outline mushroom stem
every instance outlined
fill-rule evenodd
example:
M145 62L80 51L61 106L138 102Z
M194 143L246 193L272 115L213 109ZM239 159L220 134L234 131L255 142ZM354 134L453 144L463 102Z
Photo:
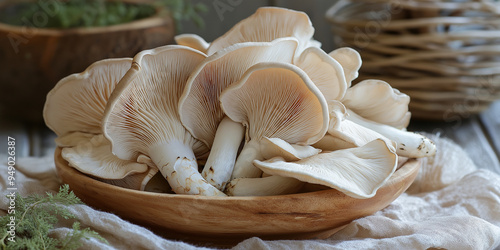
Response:
M244 146L240 154L236 160L234 168L231 179L242 178L256 178L261 176L262 172L261 170L253 165L253 160L265 160L261 152L259 142L255 140L249 140Z
M217 129L212 147L206 163L201 175L206 179L208 183L209 183L221 191L225 189L226 183L230 180L236 160L238 150L242 140L243 140L245 127L240 123L234 122L228 117L224 117L220 123Z
M149 155L152 160L158 167L163 176L166 178L173 191L178 194L191 194L211 196L225 196L225 194L206 182L198 171L198 167L195 155L190 147L179 141L174 140L167 143L160 143L155 145L150 148Z
M370 129L374 131L379 133L389 139L397 143L396 151L398 155L410 158L420 158L434 155L436 151L436 147L434 143L426 137L419 134L398 129L388 125L382 124L367 120L350 110L347 110L348 114L347 119L352 121L362 126Z

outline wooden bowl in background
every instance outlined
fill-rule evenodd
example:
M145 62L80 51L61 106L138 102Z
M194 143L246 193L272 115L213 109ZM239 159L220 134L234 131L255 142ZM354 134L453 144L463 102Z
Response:
M0 116L4 119L16 119L31 122L39 123L43 122L42 111L47 94L61 78L71 74L81 72L94 62L106 58L132 57L141 50L148 49L172 43L175 32L175 27L172 18L162 13L158 12L150 17L123 24L104 27L58 29L33 28L21 26L16 26L0 23ZM0 4L0 9L7 8L13 1L5 1ZM38 20L43 20L42 16L48 13L37 13ZM36 20L27 20L37 25Z
M219 246L231 246L247 238L255 236L268 240L279 239L308 239L329 237L354 219L369 215L386 207L409 187L414 180L420 167L420 161L410 160L397 170L385 185L379 189L376 195L369 199L355 199L333 189L287 195L259 197L214 197L187 195L153 193L122 188L101 182L83 174L71 167L61 156L61 148L55 150L55 161L57 172L63 182L68 184L73 192L87 204L98 209L111 212L125 219L149 228L164 237L194 243L213 244Z

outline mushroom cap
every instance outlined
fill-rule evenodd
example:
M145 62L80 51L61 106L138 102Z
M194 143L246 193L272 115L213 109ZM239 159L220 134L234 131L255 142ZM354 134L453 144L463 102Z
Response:
M220 98L222 107L229 118L246 126L246 137L247 141L255 139L258 141L264 137L279 138L293 144L309 145L319 140L325 135L328 125L328 109L326 101L320 91L301 69L291 64L279 63L260 63L250 68L239 81L231 85L223 91Z
M119 59L107 59L96 62L91 65L84 71L80 73L70 75L60 80L52 90L47 94L47 98L44 107L43 114L46 125L59 136L72 132L82 132L98 134L101 133L101 121L107 101L112 92L119 81L131 67L132 58L121 58Z
M342 67L339 63L319 48L315 47L309 47L303 51L298 59L294 61L294 64L306 72L309 77L324 95L327 101L334 100L340 100L344 97L347 87L347 85Z
M62 149L62 157L69 162L69 165L86 174L105 179L122 179L131 174L138 173L143 173L148 170L148 166L134 161L124 160L117 158L111 151L111 146L108 140L107 141L102 134L93 137L89 140L82 140L74 147Z
M378 123L389 125L401 129L407 127L410 121L411 114L408 110L408 106L410 101L410 97L396 89L392 88L387 82L380 80L365 80L360 82L348 89L342 101L346 107L368 120L374 121Z
M231 84L239 80L248 68L258 63L274 61L291 63L294 52L297 46L297 40L293 38L284 38L269 42L263 42L257 43L253 42L237 44L218 52L215 54L206 58L192 73L186 84L185 90L179 102L179 112L182 123L191 134L197 139L203 142L209 147L213 144L217 127L225 115L220 106L219 97L221 92Z
M95 136L95 134L86 133L80 132L72 132L66 134L62 136L58 136L55 140L56 145L59 147L73 147L75 146L82 141L86 140L90 140L91 138Z
M362 146L376 139L382 139L387 141L391 141L379 133L372 130L347 119L348 111L342 103L338 101L331 101L327 104L329 105L330 117L328 132L321 140L317 142L314 146L325 150L331 151ZM397 146L391 142L390 142L395 147Z
M213 41L208 49L207 54L210 55L234 44L246 42L269 42L278 38L289 37L295 37L299 42L299 53L307 46L312 44L318 46L311 40L314 33L314 29L308 16L303 12L283 8L271 7L261 7L252 15L236 24L222 36Z
M196 154L204 154L209 150L200 142L195 140L181 124L178 112L178 101L189 75L198 64L206 57L203 53L188 47L176 45L169 45L154 49L142 51L134 57L133 65L120 82L110 98L108 103L103 121L104 135L112 142L114 154L123 159L136 159L140 153L148 155L148 150L158 144L175 140L191 146Z
M206 54L207 50L210 45L208 42L207 42L201 37L195 34L182 34L175 36L174 39L178 45L181 45L189 47L200 51Z
M294 162L285 162L282 158L278 157L265 161L254 161L254 165L268 174L286 177L292 177L304 182L324 185L338 190L352 197L361 199L373 197L378 189L389 179L396 169L397 165L397 156L394 148L383 140L377 139L361 147L339 150L328 153L323 153Z
M315 155L319 154L322 149L318 149L311 146L290 144L287 142L279 138L273 138L263 137L260 143L260 147L262 155L265 159L270 159L274 157L281 157L288 161L295 161Z
M362 64L362 60L360 54L355 50L351 48L347 47L343 47L335 50L329 53L329 56L336 60L342 66L346 81L348 86L351 86L352 81L357 78L359 74L358 71Z

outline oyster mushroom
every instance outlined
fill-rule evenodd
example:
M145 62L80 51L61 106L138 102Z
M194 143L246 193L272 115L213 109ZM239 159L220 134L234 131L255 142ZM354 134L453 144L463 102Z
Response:
M406 128L410 122L411 114L408 110L408 106L410 101L410 97L396 89L392 88L388 83L381 80L365 80L360 82L348 89L342 101L342 103L352 111L368 120L392 126L399 129Z
M322 139L313 145L315 147L323 150L332 151L363 146L368 143L376 139L383 139L389 142L389 139L374 131L347 119L347 110L341 102L337 101L328 101L330 117L328 132Z
M397 143L397 151L398 155L405 157L412 158L419 158L431 156L435 154L437 149L435 144L431 140L424 136L419 134L398 129L388 125L378 123L365 119L354 112L350 110L347 110L348 114L347 119L355 123L364 127L372 130Z
M238 43L251 42L270 42L278 38L289 37L295 37L299 42L297 56L306 48L310 46L318 46L318 43L312 40L314 29L308 16L303 12L296 11L283 8L271 7L261 7L252 15L236 24L222 36L213 41L208 48L207 54L210 55L218 51Z
M266 173L279 176L295 178L301 181L316 184L324 185L338 190L352 197L361 199L373 197L378 189L389 179L396 169L397 165L397 155L392 145L381 139L377 139L361 147L339 150L327 153L323 153L294 162L287 162L283 159L278 157L265 161L254 160L254 164Z
M342 66L346 81L348 86L350 87L353 80L357 78L359 74L358 71L362 64L362 60L360 54L355 50L351 48L347 47L343 47L335 50L329 53L329 56L336 60Z
M59 136L62 136L72 132L81 132L97 134L101 134L101 121L107 101L112 92L119 81L131 67L132 62L132 58L123 58L119 59L108 59L96 62L89 66L83 73L73 74L62 79L56 85L48 94L44 107L43 114L46 125Z
M251 164L254 159L262 160L263 158L260 148L260 141L265 137L282 139L289 143L303 145L310 145L322 138L326 132L328 123L328 110L326 102L320 91L302 70L294 65L281 63L260 63L250 68L241 79L224 90L220 98L222 107L227 116L236 122L242 123L246 128L245 144L235 163L232 178L249 177L259 177L262 172Z
M83 173L104 179L121 179L131 174L145 172L149 169L147 165L128 160L123 160L116 157L111 153L111 145L108 140L106 140L102 134L93 137L89 140L82 140L74 147L63 148L61 155L64 159L68 161L69 165Z
M287 161L295 161L315 155L321 152L321 150L307 145L302 145L290 144L284 140L279 138L273 138L263 137L260 142L260 150L262 154L263 159L269 159L277 156L282 157Z
M225 196L220 191L205 181L199 172L195 155L201 155L206 154L208 150L203 143L193 138L181 124L178 109L178 100L184 89L186 81L193 70L205 57L203 53L188 47L175 45L171 45L141 52L134 57L133 66L122 79L110 98L106 107L103 123L104 135L111 141L113 153L122 159L135 159L141 154L149 156L169 183L175 193L189 194L214 195Z
M77 145L79 143L83 141L87 141L91 139L95 136L95 134L79 132L73 132L66 134L63 136L58 136L55 140L56 145L59 147L73 147Z
M226 182L229 181L232 172L238 149L243 139L244 129L242 125L226 118L220 106L219 97L221 92L232 83L238 81L248 68L257 63L275 61L291 63L298 42L292 38L284 38L267 43L242 43L234 45L207 58L195 69L186 84L186 88L179 102L180 119L188 131L197 139L205 143L211 150L202 174L207 181L222 191Z
M175 42L179 45L187 46L200 51L206 54L207 50L210 45L210 44L206 42L203 38L195 34L182 34L174 37Z
M327 101L334 100L341 100L344 96L348 87L345 79L343 70L341 65L322 50L316 47L309 47L302 52L297 60L294 61L294 64L306 72L309 77L322 93Z
M62 151L62 157L68 161L70 165L82 172L97 177L108 179L120 179L135 173L143 173L148 170L147 166L133 161L124 161L114 156L111 152L109 142L101 135L101 121L107 101L119 81L125 74L132 64L132 58L123 58L119 59L106 59L94 63L81 73L73 74L62 79L56 85L48 94L43 112L46 125L58 135L56 142L58 146L65 147Z

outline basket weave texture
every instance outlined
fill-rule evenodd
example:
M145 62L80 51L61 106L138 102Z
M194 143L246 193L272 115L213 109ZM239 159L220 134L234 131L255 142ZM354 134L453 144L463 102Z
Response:
M439 1L423 0L349 0L340 0L327 11L327 19L331 22L335 45L339 47L353 47L360 52L363 62L358 80L371 79L382 79L411 97L410 109L414 118L449 120L455 119L459 116L467 117L487 109L490 103L500 98L500 2L484 0L468 1L446 0Z

